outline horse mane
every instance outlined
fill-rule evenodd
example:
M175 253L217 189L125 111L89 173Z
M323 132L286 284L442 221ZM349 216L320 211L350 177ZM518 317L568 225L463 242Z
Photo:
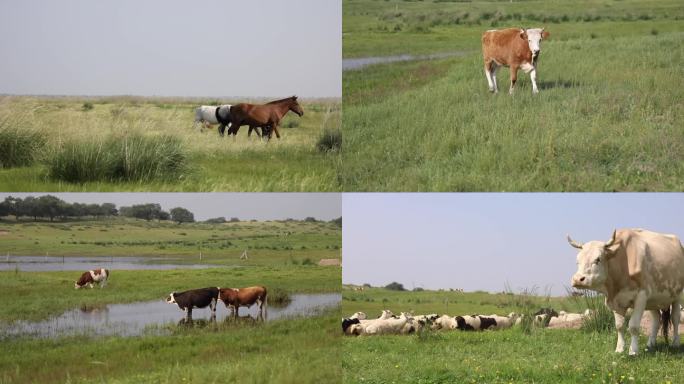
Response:
M293 95L293 96L277 100L276 100L266 103L266 105L272 104L276 104L290 101L295 100L296 100L297 96L295 95Z

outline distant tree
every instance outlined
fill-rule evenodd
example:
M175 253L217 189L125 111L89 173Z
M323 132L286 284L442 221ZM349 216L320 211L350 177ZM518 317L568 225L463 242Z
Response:
M208 219L204 221L205 223L214 224L222 224L226 222L226 221L225 217L216 217L218 218L214 218Z
M181 207L177 207L170 210L171 219L179 224L186 222L195 222L193 213L186 209Z
M316 218L312 217L307 217L303 220L306 222L317 222Z
M104 216L117 216L118 212L115 204L111 203L103 203L101 206L101 211Z
M331 224L332 223L340 227L342 227L342 217L340 216L341 217L331 220Z
M240 219L236 217L232 217L230 220L230 222L240 222Z
M424 288L420 287L416 287L412 290L415 292L419 292L424 291Z
M404 291L406 290L401 283L393 282L384 287L384 288L389 290Z
M63 213L67 211L66 206L68 205L64 201L54 196L50 195L44 195L37 198L35 203L38 206L33 209L37 209L38 215L44 217L48 217L52 222L56 216L63 216Z
M168 212L162 211L160 204L142 204L140 205L134 205L130 207L121 207L120 212L121 215L127 217L131 217L145 220L150 221L155 219L160 220L168 220L169 216Z

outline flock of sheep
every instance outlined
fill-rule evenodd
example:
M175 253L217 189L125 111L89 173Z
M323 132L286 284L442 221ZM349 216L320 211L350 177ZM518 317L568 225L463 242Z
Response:
M394 315L390 310L383 310L379 318L373 319L367 319L367 315L362 312L357 312L347 318L342 319L342 329L344 334L351 335L411 334L420 331L424 328L432 330L450 330L473 331L496 330L506 329L519 324L523 321L524 316L511 312L508 316L486 315L453 316L432 314L415 316L409 313L403 312L398 316ZM588 309L582 314L577 313L557 312L549 308L542 308L534 314L533 324L542 327L561 327L565 325L574 325L592 315L592 311Z

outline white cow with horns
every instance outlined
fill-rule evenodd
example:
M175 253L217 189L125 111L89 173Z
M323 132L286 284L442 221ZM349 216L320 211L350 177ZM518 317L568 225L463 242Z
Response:
M652 325L647 345L650 348L655 346L660 316L659 310L671 307L673 331L672 346L679 347L680 298L684 285L684 250L678 236L657 233L642 229L623 229L614 231L611 239L606 242L592 241L582 244L578 243L567 237L570 245L581 250L577 256L577 271L572 277L572 287L602 292L606 297L606 305L613 311L618 335L616 351L621 354L624 350L624 332L625 314L628 308L634 308L628 326L631 336L629 355L638 354L638 339L641 320L644 310L650 310L652 317Z

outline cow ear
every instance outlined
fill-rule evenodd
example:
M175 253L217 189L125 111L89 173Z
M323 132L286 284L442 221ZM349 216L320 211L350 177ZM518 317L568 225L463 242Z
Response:
M550 35L550 33L546 31L543 28L542 31L542 35L541 33L542 39L547 39Z
M526 37L526 33L525 29L522 29L521 27L520 31L520 35L519 35L521 39L525 40L527 39Z

